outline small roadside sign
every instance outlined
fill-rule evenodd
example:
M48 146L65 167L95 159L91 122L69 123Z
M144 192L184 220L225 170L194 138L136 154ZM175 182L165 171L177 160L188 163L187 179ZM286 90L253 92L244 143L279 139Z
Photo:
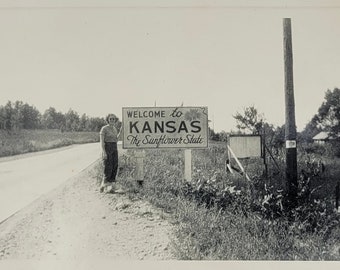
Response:
M232 135L230 136L229 137L229 144L231 148L237 157L238 158L260 157L263 157L262 148L261 136L259 135Z

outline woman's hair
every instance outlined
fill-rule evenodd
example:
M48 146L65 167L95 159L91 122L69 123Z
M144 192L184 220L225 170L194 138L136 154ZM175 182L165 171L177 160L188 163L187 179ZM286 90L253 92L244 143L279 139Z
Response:
M114 117L117 121L118 119L119 118L115 115L111 113L112 114L108 114L105 119L106 119L106 122L109 123L109 118Z

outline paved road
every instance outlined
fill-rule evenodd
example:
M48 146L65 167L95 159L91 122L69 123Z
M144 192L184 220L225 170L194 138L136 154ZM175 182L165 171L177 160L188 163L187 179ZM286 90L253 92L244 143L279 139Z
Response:
M14 159L4 158L0 158L0 223L45 193L55 188L63 182L77 174L97 160L100 156L100 147L99 143L90 143L92 144L75 145L55 150L43 151L38 153L23 155Z

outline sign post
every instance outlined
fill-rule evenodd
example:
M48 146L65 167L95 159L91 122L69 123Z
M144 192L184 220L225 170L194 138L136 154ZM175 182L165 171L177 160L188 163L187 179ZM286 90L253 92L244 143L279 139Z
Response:
M136 164L136 173L135 178L138 184L141 185L143 184L144 180L144 160L145 154L144 150L139 150L135 152Z
M122 109L123 131L123 149L153 149L176 148L181 148L185 149L184 153L185 159L185 179L191 181L191 149L200 149L208 147L209 134L208 125L208 107L180 107L126 107ZM137 156L137 163L143 162ZM137 175L141 178L138 171Z
M185 156L185 180L189 182L192 180L192 160L191 149L186 149L184 150Z

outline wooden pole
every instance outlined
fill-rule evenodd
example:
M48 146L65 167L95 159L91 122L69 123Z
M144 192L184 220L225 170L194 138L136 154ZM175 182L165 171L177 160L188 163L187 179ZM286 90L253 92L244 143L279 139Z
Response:
M262 151L262 155L264 163L265 170L264 172L266 180L268 177L268 167L266 153L266 142L265 138L266 138L265 128L263 126L263 131L261 135Z
M185 158L185 171L184 176L185 174L185 180L189 182L192 180L192 158L191 149L186 149L184 150Z
M338 182L335 189L335 206L337 212L339 209L339 205L340 189L340 182Z
M231 157L229 149L227 148L227 155L226 166L226 170L225 170L227 173L228 169L233 175L233 171L231 167ZM230 140L228 135L227 140L227 147L228 147L230 143Z
M135 178L137 182L140 186L142 186L144 181L144 160L145 154L144 150L139 150L141 151L136 151L135 155L136 159L136 171Z
M285 88L285 131L286 153L286 179L288 191L288 194L292 202L294 202L296 198L298 185L297 180L297 159L296 136L295 111L294 93L293 76L293 63L292 46L291 23L291 18L284 18L283 21L284 45L284 56Z

